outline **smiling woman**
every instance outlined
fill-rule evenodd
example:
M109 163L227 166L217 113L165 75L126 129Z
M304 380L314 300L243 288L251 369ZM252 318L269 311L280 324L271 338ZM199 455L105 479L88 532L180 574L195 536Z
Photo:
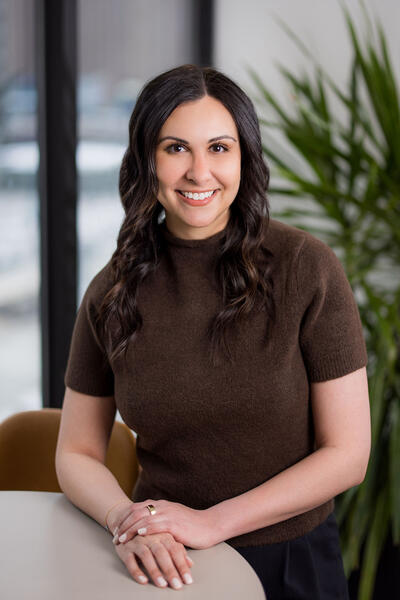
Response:
M243 555L260 577L269 600L286 597L319 600L348 598L334 512L334 495L362 482L369 456L369 409L365 367L368 359L358 309L343 267L333 251L313 235L270 218L268 196L269 170L263 159L259 122L250 98L227 76L213 68L184 65L159 75L144 86L129 121L129 142L120 170L120 196L126 214L112 258L88 285L76 319L65 376L67 390L58 463L63 488L77 504L113 532L116 552L139 583L145 566L154 582L162 588L162 573L173 587L175 579L190 580L186 548L208 548L224 540ZM137 433L136 450L142 470L129 499L101 463L116 407L127 425Z
M210 236L225 228L229 219L229 208L239 191L241 172L241 155L237 129L231 114L220 101L208 94L198 100L188 102L177 106L162 126L156 152L156 170L159 186L157 198L165 210L167 227L176 236L185 239L197 239ZM213 133L226 132L213 138ZM175 145L170 143L171 139L176 140ZM225 143L218 143L223 139Z
M210 322L206 333L211 346L209 355L215 366L221 351L232 361L231 350L225 339L236 323L247 316L257 306L262 306L270 318L265 322L265 340L268 341L268 329L273 326L275 309L272 289L270 251L264 242L268 224L269 208L267 194L269 170L263 158L259 123L253 104L244 91L225 75L209 67L199 68L192 65L183 65L159 75L144 87L136 103L129 125L129 143L120 169L120 193L126 216L110 266L114 273L115 284L99 310L98 327L106 338L106 319L119 321L119 334L109 337L111 357L116 359L140 331L142 320L134 297L142 281L156 271L165 243L164 230L182 240L205 240L223 231L226 235L226 249L214 269L224 299L222 308ZM123 301L124 292L118 281L123 276L132 299ZM159 227L160 219L165 227Z

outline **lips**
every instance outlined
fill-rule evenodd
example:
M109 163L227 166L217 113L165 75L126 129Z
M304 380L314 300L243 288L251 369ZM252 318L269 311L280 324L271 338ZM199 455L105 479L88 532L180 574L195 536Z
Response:
M215 190L207 189L209 190L200 191L196 191L198 192L191 190L174 190L181 193L185 192L188 193L190 192L194 194L196 193L198 194L207 193L211 191L215 192L216 191L219 189L213 189Z
M188 198L182 194L180 190L176 190L177 193L180 199L182 199L185 203L190 205L193 206L203 206L211 202L219 191L217 188L216 190L214 190L213 194L207 198L203 199L198 199L196 200L192 198Z

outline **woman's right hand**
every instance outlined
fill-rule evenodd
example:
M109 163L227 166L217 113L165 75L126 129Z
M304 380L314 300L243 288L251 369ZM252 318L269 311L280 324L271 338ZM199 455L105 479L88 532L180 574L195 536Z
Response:
M138 561L146 568L148 574L157 587L165 587L169 584L173 589L182 589L182 581L186 583L192 583L190 568L194 563L187 554L185 546L175 540L171 533L166 533L143 535L137 535L127 543L114 545L116 552L134 579L139 583L147 584L148 578L139 566Z

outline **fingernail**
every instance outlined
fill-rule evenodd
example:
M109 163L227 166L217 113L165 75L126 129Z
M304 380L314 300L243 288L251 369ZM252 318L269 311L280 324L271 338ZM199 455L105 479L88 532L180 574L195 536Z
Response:
M180 589L182 586L182 585L181 581L177 578L176 577L172 579L172 584L174 588L176 588Z
M113 534L115 537L118 531L118 527L116 527L113 532Z
M189 555L188 557L187 555L187 558L192 565L194 564L194 562Z
M120 542L124 542L125 541L127 537L126 534L124 534L120 536L119 539Z
M167 585L167 581L162 577L158 577L157 580L157 581L159 584L160 585L165 586Z
M186 584L190 584L193 583L193 580L190 574L189 573L185 573L183 576L183 578Z
M113 539L113 543L116 544L118 540L118 536L116 534Z
M146 577L142 575L138 576L139 581L143 583L147 582L148 581Z
M140 528L139 530L138 528L138 533L139 535L143 535L146 534L147 530L146 528Z

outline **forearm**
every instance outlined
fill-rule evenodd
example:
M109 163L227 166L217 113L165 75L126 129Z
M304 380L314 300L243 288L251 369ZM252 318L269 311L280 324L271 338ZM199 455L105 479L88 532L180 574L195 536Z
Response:
M56 470L60 487L71 502L94 519L105 528L105 518L108 510L117 503L124 500L128 503L130 499L121 488L115 477L105 465L96 459L86 455L72 452L64 452L61 456L57 457ZM108 523L110 527L110 517Z
M251 490L233 498L226 500L208 509L212 512L216 526L216 543L261 528L283 521L297 515L308 511L324 503L338 494L362 482L361 470L352 463L343 451L330 447L322 447L292 466L288 468L264 483Z

